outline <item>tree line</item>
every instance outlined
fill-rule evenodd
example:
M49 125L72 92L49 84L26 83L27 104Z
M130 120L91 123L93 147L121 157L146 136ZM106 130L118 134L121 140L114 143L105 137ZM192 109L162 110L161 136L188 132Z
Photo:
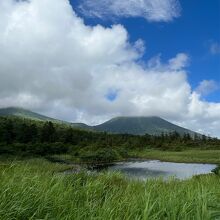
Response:
M154 148L162 150L181 150L187 148L201 148L220 149L220 139L208 137L195 134L194 136L187 134L181 135L176 132L162 134L157 136L146 134L142 136L125 134L109 134L105 132L96 132L77 129L68 124L54 123L50 121L43 122L41 121L37 121L9 116L11 117L0 117L0 154L15 154L19 152L43 155L75 152L89 149L94 151L106 149L116 149L124 152L124 154L131 149L135 149Z

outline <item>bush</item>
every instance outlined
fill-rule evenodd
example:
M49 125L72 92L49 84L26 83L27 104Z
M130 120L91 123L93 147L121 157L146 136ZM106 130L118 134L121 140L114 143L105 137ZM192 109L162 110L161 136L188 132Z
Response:
M211 171L217 175L220 175L220 165L219 165L214 169Z
M21 155L41 155L41 156L53 154L60 154L67 153L70 147L62 143L29 143L25 144L21 143L14 143L9 145L5 144L0 144L0 154L4 154Z
M83 161L90 162L111 162L119 159L120 157L120 156L117 151L109 148L105 148L90 152L92 151L85 152L81 158Z

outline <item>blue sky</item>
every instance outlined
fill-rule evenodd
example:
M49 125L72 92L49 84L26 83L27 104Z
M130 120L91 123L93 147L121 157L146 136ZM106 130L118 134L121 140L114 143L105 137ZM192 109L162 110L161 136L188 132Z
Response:
M193 89L196 89L201 81L206 80L214 80L216 84L220 86L220 15L220 0L214 0L208 1L206 0L180 1L181 9L181 13L179 17L169 22L162 22L164 21L155 22L149 21L142 17L122 17L112 18L107 17L103 18L98 18L85 15L79 8L82 1L78 0L71 0L72 5L77 14L83 18L86 24L91 25L95 25L100 24L109 28L113 24L122 24L128 31L131 42L135 42L138 39L144 39L146 46L146 50L142 59L144 62L154 56L160 54L162 60L166 60L178 53L186 53L190 58L190 63L187 68L188 74L188 79ZM220 102L220 92L216 85L216 88L211 92L203 96L203 99L212 102ZM216 52L212 51L213 44L217 47Z

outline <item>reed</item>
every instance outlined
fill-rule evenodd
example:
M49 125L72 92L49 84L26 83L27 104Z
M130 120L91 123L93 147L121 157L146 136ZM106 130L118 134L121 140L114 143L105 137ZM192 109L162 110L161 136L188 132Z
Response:
M83 173L67 175L57 172L68 167L64 165L53 164L41 159L33 160L8 162L0 165L0 220L27 219L72 219L76 220L81 219L118 219L122 220L135 219L167 219L171 220L184 219L216 219L220 217L220 178L216 175L211 175L199 176L186 181L182 181L171 179L165 182L162 180L149 180L145 182L134 180L130 180L118 173L108 173L92 174Z

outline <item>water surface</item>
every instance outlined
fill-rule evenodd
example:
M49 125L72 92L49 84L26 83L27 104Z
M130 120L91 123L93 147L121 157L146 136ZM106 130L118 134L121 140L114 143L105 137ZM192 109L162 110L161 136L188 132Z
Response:
M123 162L117 163L107 167L106 169L110 171L119 171L129 176L130 177L141 179L156 178L161 178L167 179L171 177L174 177L178 179L187 179L192 177L192 176L211 173L211 172L216 166L217 165L209 164L187 163L161 162L163 161L153 160L149 160L145 161L125 162Z

